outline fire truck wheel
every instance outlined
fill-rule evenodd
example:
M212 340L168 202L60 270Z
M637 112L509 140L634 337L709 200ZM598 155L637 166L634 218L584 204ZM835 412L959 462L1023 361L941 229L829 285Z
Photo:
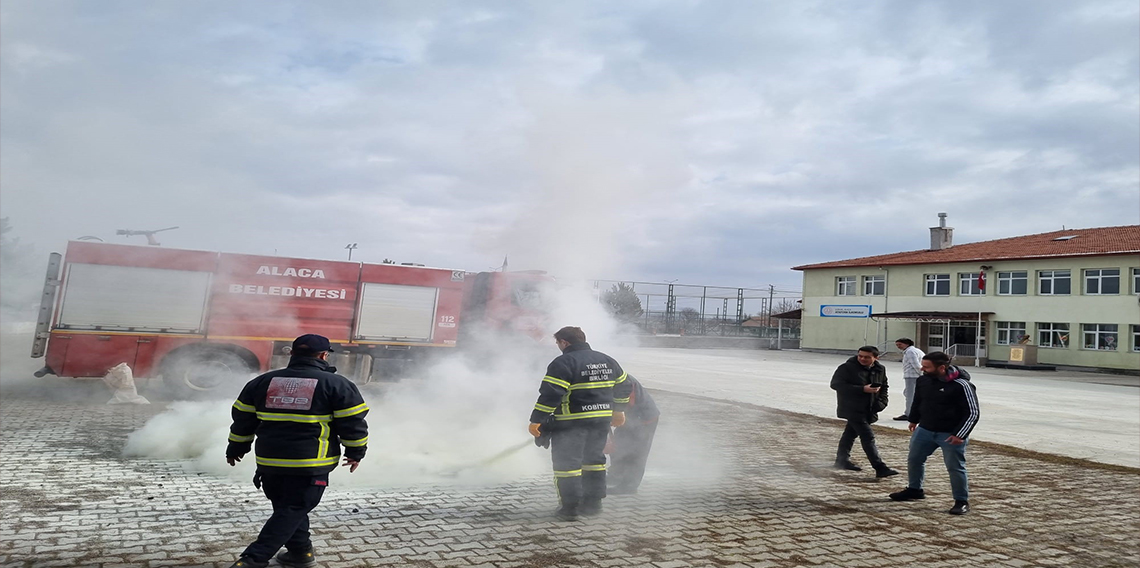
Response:
M173 353L164 360L162 373L164 382L177 397L198 399L224 396L236 396L238 390L250 377L252 369L242 357L229 350L213 348L198 348Z

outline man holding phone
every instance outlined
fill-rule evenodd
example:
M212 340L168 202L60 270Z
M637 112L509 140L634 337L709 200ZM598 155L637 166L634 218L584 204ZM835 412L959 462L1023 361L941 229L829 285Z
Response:
M882 478L897 475L897 471L888 467L881 459L876 446L875 437L870 425L878 420L878 413L886 408L888 401L888 387L885 367L877 361L880 352L873 346L862 346L855 355L838 367L832 377L830 387L837 392L837 416L848 421L839 442L834 468L860 472L862 468L852 463L850 457L855 438L859 438L863 449L876 473L876 477Z

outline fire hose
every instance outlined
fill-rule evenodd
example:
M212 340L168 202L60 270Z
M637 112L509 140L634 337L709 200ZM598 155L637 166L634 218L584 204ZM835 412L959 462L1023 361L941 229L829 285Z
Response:
M507 448L502 451L484 459L445 471L441 475L447 477L455 477L461 472L470 469L487 466L502 460L511 455L534 443L532 438L513 446Z

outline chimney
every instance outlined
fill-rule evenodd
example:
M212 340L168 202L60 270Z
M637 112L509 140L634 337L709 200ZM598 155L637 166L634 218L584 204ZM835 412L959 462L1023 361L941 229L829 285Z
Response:
M952 246L953 227L946 227L947 212L938 212L939 222L939 226L930 228L930 239L931 241L930 250L933 251L946 249Z

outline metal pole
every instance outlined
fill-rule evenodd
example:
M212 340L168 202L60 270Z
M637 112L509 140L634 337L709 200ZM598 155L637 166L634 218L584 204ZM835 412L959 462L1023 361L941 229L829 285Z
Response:
M707 290L707 286L703 286L702 290L700 324L699 322L700 335L704 335L706 333L705 320L706 300Z
M770 293L768 303L768 316L766 324L766 327L770 327L770 323L772 312L772 304L774 293L774 285L769 285L769 291Z
M980 356L982 321L980 309L978 313L975 345L975 367L980 367Z

